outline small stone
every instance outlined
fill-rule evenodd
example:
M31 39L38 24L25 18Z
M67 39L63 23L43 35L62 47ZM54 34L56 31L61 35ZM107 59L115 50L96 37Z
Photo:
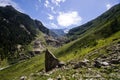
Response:
M73 69L82 68L80 67L87 66L87 63L85 62L77 62L79 63L75 64Z
M56 80L61 80L61 75L59 75Z
M107 62L102 62L102 65L105 66L109 66L109 63Z
M74 75L73 73L72 78L75 78L75 74Z
M116 59L113 59L109 62L112 64L119 64L120 62L120 60Z
M46 73L43 75L47 76L51 75Z
M81 62L89 62L89 60L87 59L83 59L85 60Z
M65 65L65 63L61 61L60 63L59 61L58 68L59 68Z
M99 61L95 61L94 66L95 67L100 68L101 67L101 63Z
M20 80L27 80L27 77L26 76L22 76L21 75Z
M48 78L47 80L54 80L52 78Z
M97 74L96 77L101 77L101 75Z
M88 68L89 71L91 71L91 68Z

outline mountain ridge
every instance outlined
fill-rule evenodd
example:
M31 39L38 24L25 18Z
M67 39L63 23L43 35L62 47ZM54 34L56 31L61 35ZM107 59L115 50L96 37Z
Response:
M0 52L1 50L2 54L0 54L1 59L14 57L16 56L16 59L18 54L19 53L14 53L18 50L18 46L21 45L27 45L31 43L37 36L40 33L50 36L54 37L57 36L56 34L47 28L42 24L43 23L37 20L33 20L31 17L26 14L20 12L15 9L11 6L10 5L5 7L0 7L0 25L1 23L0 28L0 42L3 42L1 43L0 44ZM43 37L45 36L41 35L39 36L43 36Z
M98 24L100 28L100 25L102 25L108 22L108 21L116 18L117 20L117 17L120 17L119 13L120 13L119 9L120 7L120 3L118 4L114 6L110 9L102 14L96 18L80 26L70 29L67 35L68 36L72 36L72 35L76 37L79 37L79 34L80 35L84 33L89 29L93 27L97 27ZM101 23L101 21L102 21L102 22ZM104 22L103 23L103 21L104 21ZM77 36L77 35L78 35L78 36Z

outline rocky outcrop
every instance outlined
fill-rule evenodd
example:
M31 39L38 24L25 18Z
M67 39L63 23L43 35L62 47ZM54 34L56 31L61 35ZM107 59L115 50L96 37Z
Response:
M35 54L39 54L45 50L45 45L44 45L42 40L38 39L34 41L33 51Z
M54 38L49 36L45 36L44 38L45 38L47 45L53 46L54 47L58 47L62 46L62 42L61 42L58 40Z
M30 56L23 53L19 53L19 60L23 60L30 59Z
M47 49L45 53L45 71L47 72L53 69L59 67L61 67L65 64L61 62Z

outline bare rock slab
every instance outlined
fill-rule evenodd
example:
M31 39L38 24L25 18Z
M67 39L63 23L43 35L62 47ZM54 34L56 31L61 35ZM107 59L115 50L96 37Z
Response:
M61 63L51 52L47 49L45 53L45 71L47 72L57 67L61 67L65 64L63 63Z

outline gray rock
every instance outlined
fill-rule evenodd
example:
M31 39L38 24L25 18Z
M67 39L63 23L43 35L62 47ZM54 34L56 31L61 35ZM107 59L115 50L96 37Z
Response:
M99 61L95 61L94 63L94 67L100 68L101 67L101 63Z
M47 80L54 80L52 78L48 78Z
M57 67L59 68L65 65L65 63L61 61L61 63L60 61Z
M34 52L36 55L41 53L41 51L34 51Z
M58 80L62 80L62 79L61 75L57 75L59 76L55 79Z
M109 66L109 63L107 62L102 62L100 63L104 66Z
M82 67L87 66L87 63L85 62L78 62L78 63L74 65L73 69L81 68Z
M20 80L27 80L27 77L26 76L22 76L21 75Z
M28 54L30 57L34 57L35 55L34 51L29 51Z
M19 60L24 60L29 59L31 58L27 55L23 53L19 53Z
M101 61L96 60L94 63L94 67L100 68L102 66L109 66L109 63L104 61L103 62Z
M57 67L62 67L64 64L59 61L51 52L47 49L45 53L45 71L47 72Z
M112 64L119 64L120 63L120 59L113 59L109 62Z

